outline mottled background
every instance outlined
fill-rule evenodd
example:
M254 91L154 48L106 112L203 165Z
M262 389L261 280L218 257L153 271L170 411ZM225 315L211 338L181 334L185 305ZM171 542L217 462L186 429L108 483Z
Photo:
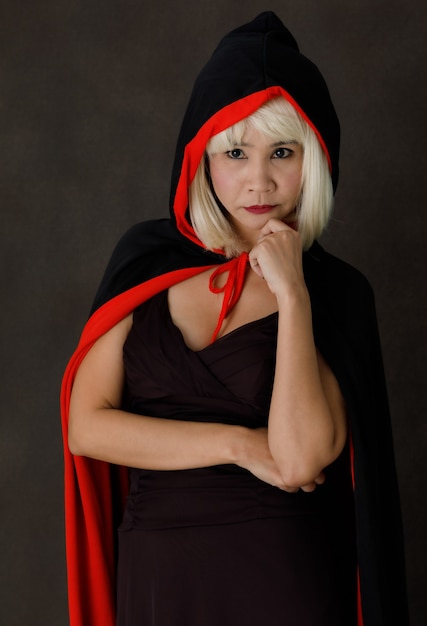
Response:
M391 405L406 538L409 592L413 626L427 624L426 564L426 378L426 201L426 74L427 6L424 0L281 0L215 0L199 0L148 2L141 0L0 0L0 136L2 400L0 428L1 497L0 532L0 622L9 626L66 626L67 618L63 532L62 456L58 403L60 379L67 360L76 343L94 293L114 243L126 228L137 221L168 214L169 177L177 133L193 79L222 34L266 9L275 10L298 39L302 51L319 65L329 84L343 127L341 180L336 199L336 214L323 241L327 248L364 271L375 288Z

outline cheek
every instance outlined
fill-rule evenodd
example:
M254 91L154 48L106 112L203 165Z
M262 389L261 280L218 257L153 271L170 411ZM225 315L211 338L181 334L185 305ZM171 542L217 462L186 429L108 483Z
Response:
M213 166L210 171L213 187L217 195L221 200L221 196L231 194L236 191L236 187L238 186L238 182L235 175L234 175L227 170L229 169Z
M302 177L302 171L300 167L296 167L294 171L289 171L286 177L286 181L284 181L284 185L291 191L298 193L300 189Z
M294 177L293 178L292 183L297 193L300 191L302 179L301 171L297 171L299 172L296 172Z

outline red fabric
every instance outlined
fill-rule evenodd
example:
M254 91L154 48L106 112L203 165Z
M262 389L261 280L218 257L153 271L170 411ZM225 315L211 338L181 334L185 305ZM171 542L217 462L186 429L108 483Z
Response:
M361 590L360 585L360 575L359 566L357 569L357 626L364 626L364 622L363 618L362 607Z
M248 254L244 252L238 257L234 258L217 268L211 275L209 283L209 289L214 293L224 293L223 302L217 325L212 336L211 343L215 341L225 319L239 299L243 287L248 261ZM215 286L215 280L222 274L228 271L229 274L223 287L219 288Z
M61 412L64 446L66 547L68 574L70 626L115 626L115 588L114 533L112 513L114 507L111 484L111 467L108 463L71 455L67 444L69 401L75 375L83 359L97 339L132 312L137 306L160 291L212 267L207 266L174 271L137 286L116 297L97 310L88 321L83 331L79 344L66 369L61 390ZM123 503L126 495L127 483L127 472L125 468L119 468Z

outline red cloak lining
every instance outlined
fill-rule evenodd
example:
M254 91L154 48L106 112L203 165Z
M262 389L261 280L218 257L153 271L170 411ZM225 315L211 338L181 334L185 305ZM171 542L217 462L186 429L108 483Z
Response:
M115 626L115 577L113 511L114 507L111 484L111 467L109 463L72 455L68 447L68 421L70 397L74 379L80 364L97 339L132 312L138 306L164 289L214 267L210 265L201 267L176 270L147 281L117 296L98 309L89 319L83 331L77 348L66 369L61 390L61 411L64 447L66 539L70 626L91 626L98 624L105 626ZM127 469L119 467L120 495L123 507L127 493ZM357 584L358 626L363 626L359 571L357 571ZM351 442L351 468L354 488L354 450Z
M65 495L66 549L68 579L70 626L93 626L98 623L104 626L115 626L115 573L112 516L113 509L110 464L84 457L78 457L71 454L68 447L68 421L70 396L75 375L82 361L97 339L132 312L139 305L159 292L177 283L209 269L214 266L204 266L173 271L145 282L117 296L98 309L87 322L76 350L69 362L64 375L61 391L61 409L64 449ZM126 497L126 468L119 468L122 500Z

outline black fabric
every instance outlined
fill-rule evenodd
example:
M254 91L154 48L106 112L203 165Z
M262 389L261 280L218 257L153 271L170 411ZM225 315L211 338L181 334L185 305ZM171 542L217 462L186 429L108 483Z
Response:
M398 488L394 457L390 417L373 292L367 280L353 268L323 251L313 250L306 256L305 275L312 302L314 332L316 344L333 370L341 387L346 403L354 449L355 495L359 567L365 625L384 624L409 624L406 592L403 539Z
M390 419L372 290L364 277L348 265L330 255L316 243L304 255L304 272L312 303L314 332L317 346L335 373L345 397L354 449L356 525L364 626L404 626L409 624L406 599L402 533L399 508L399 497L394 461ZM293 38L273 13L264 13L253 22L233 32L222 41L196 82L180 135L172 179L171 206L174 202L185 147L205 121L222 107L266 86L279 84L291 94L320 131L330 153L334 186L338 176L339 125L324 82L316 67L299 53ZM95 301L93 310L135 285L179 268L204 266L213 263L223 263L226 259L186 240L176 228L173 213L171 220L160 220L136 226L127 233L119 244L108 267Z
M353 499L348 445L339 458L325 470L327 481L314 492L289 494L265 483L246 470L234 465L221 465L175 472L130 469L130 489L123 521L119 529L120 555L118 578L118 626L141 623L145 626L232 626L236 624L280 626L356 626L356 559ZM243 425L252 428L267 426L275 366L278 313L242 325L201 350L195 351L188 348L179 329L173 323L168 309L167 292L162 291L135 310L132 328L124 345L124 356L127 406L134 413L169 418Z
M398 489L394 459L390 419L372 289L366 279L358 271L324 251L316 242L304 255L305 278L311 297L315 338L316 344L333 370L339 382L346 401L355 453L355 491L358 555L365 626L379 626L397 623L403 626L408 623L402 532ZM120 292L120 284L124 284L126 289L143 281L147 273L151 279L157 264L167 272L177 267L204 265L222 257L200 251L196 254L197 247L189 244L187 248L170 248L167 255L152 257L155 238L145 238L146 228L141 225L133 228L121 241L103 282L100 303L108 297L109 283L114 296ZM170 239L166 236L156 243L163 252ZM169 232L168 222L160 222L159 226Z
M92 313L112 298L141 283L177 269L181 269L189 267L201 267L206 265L222 263L226 260L223 255L204 250L181 235L170 219L160 219L137 224L128 230L117 245L108 264L91 309Z
M264 12L248 24L234 30L224 37L196 79L179 137L171 187L171 206L173 203L185 147L195 136L203 124L223 107L252 93L277 85L283 87L293 98L318 130L327 146L332 164L332 180L335 189L338 181L338 168L340 133L340 125L326 84L317 66L300 53L295 39L273 12Z

